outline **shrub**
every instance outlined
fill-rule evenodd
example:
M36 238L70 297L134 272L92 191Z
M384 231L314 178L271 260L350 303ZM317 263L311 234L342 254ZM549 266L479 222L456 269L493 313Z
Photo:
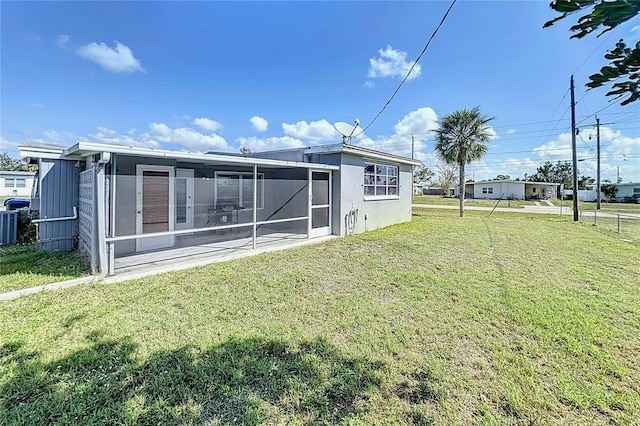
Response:
M17 239L17 244L28 244L35 243L36 239L36 229L35 225L32 221L32 219L27 211L21 211L18 218Z

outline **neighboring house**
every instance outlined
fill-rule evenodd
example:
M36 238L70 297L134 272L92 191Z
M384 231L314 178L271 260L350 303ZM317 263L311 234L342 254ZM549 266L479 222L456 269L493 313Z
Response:
M617 199L621 201L628 197L633 197L637 199L635 200L640 200L640 182L628 182L626 183L622 183L616 184L618 190L616 196Z
M597 199L597 191L594 189L582 190L577 190L577 199L580 201L591 202L595 202ZM562 191L562 195L564 199L571 199L573 196L573 189L566 189ZM601 193L601 201L605 199L605 198Z
M35 172L17 171L0 171L0 196L17 197L30 197L33 185Z
M560 184L554 183L507 180L492 180L488 181L470 182L465 184L465 198L488 199L555 199ZM460 189L456 188L455 194L456 198Z
M203 154L80 142L66 149L35 144L22 145L20 151L22 156L39 165L39 179L32 204L39 207L37 238L41 249L49 251L79 249L91 259L93 269L103 274L112 273L117 259L139 253L205 245L216 242L246 239L252 240L254 249L259 238L276 235L283 240L290 238L312 238L328 235L348 235L411 220L412 167L421 164L416 160L344 144L247 154L213 153Z

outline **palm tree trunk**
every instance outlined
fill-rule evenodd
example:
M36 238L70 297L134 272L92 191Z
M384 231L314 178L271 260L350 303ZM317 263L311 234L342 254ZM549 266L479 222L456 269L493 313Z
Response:
M460 163L459 172L459 182L460 186L459 195L459 199L460 217L464 217L464 207L465 185L465 172L464 163Z

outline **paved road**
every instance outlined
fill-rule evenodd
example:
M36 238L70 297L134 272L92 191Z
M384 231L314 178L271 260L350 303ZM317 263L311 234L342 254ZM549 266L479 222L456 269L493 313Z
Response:
M523 206L523 208L517 208L499 207L495 208L495 211L500 212L505 212L543 214L569 216L573 215L573 210L569 207L563 205L561 214L561 207L542 205L536 205L534 206ZM624 218L640 219L640 214L620 212L618 213L614 213L598 211L596 216L601 217L617 218L619 215ZM458 210L460 206L446 205L416 204L412 204L412 208L424 208L439 209ZM465 206L465 210L472 211L490 211L494 209L491 207L469 206ZM582 211L581 213L583 217L593 217L596 215L596 211L590 210L588 211Z

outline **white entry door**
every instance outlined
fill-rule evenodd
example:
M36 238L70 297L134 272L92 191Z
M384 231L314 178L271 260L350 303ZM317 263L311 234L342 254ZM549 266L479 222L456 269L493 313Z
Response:
M175 171L173 167L167 166L137 165L136 184L136 233L140 234L171 231L175 229L174 186ZM136 251L142 251L170 247L174 246L175 239L173 235L136 239Z
M309 236L312 238L331 234L331 222L332 210L331 206L332 190L332 181L331 172L309 170L310 190L310 201L309 205L310 217Z
M193 169L176 169L175 188L175 230L189 229L193 228L193 209L194 187L194 173Z

